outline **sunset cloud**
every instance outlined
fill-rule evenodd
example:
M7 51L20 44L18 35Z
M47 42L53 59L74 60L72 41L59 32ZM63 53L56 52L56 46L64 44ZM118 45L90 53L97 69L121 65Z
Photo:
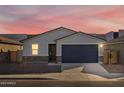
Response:
M61 26L63 26L74 29L74 30L81 31L88 33L106 33L110 31L116 31L119 29L123 29L124 27L124 6L97 6L99 5L93 6L88 6L84 5L80 6L75 5L67 6L58 6L60 5L52 6L43 5L45 6L36 5L32 6L30 5L24 6L18 5L20 6L2 6L1 4L0 9L0 33L19 33L34 34L38 34L52 29Z

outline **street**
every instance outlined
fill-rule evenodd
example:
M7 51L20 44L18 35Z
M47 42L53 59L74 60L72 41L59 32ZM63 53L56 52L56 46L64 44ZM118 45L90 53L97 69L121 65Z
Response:
M0 86L3 87L124 87L124 80L122 81L66 81L50 80L35 80L31 79L33 80L29 79L2 79L4 80L0 80Z

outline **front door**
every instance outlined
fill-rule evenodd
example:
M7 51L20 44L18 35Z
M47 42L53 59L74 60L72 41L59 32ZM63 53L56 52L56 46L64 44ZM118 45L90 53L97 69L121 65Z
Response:
M50 44L48 45L49 51L48 50L49 53L49 62L56 62L56 44Z

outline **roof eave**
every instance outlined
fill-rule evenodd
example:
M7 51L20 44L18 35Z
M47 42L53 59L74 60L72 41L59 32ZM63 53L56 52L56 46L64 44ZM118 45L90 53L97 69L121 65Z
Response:
M124 43L124 41L119 41L115 42L107 42L103 44L105 45L109 45L120 44Z
M0 45L2 43L3 44L7 44L14 45L18 45L22 46L24 44L20 43L20 44L13 43L1 42L0 41Z

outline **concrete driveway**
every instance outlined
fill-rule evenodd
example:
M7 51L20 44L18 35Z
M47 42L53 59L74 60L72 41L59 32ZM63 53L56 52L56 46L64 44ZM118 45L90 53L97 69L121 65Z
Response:
M109 73L101 64L97 63L92 63L88 64L83 64L84 68L84 71L87 73L93 74L101 76L108 78L115 78L124 77L124 73Z

